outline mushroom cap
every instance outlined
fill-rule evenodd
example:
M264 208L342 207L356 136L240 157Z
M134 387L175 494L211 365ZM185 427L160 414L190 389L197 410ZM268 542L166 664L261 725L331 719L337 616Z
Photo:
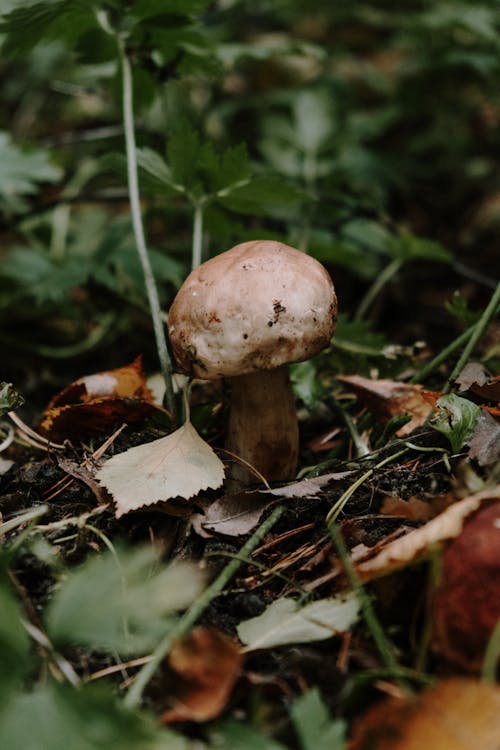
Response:
M274 369L286 363L306 360L328 346L335 328L337 301L332 281L326 270L317 260L287 245L274 241L252 241L242 243L202 264L189 275L177 294L169 313L169 336L174 355L181 369L185 372L206 380L240 375L262 370Z

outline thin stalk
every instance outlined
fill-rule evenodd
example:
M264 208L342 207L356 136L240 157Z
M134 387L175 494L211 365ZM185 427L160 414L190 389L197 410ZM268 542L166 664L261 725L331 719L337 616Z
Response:
M488 304L476 325L473 333L468 341L445 386L444 393L449 392L452 384L469 360L474 348L486 330L489 324L495 315L500 302L500 282L499 282Z
M128 691L124 700L126 706L133 707L139 704L144 690L157 668L169 652L174 642L188 633L213 599L220 593L240 567L242 563L242 559L233 559L212 583L184 614L164 637L153 652L151 660L142 667ZM247 541L240 550L240 555L244 560L256 549L278 519L284 510L283 506L278 506Z
M131 66L126 52L124 40L118 36L117 41L122 71L123 109L123 116L126 147L129 198L135 239L144 277L159 360L166 387L165 398L166 406L171 413L175 415L175 405L172 381L172 365L167 346L164 328L162 320L161 309L157 288L146 245L141 213L136 152L133 101L133 87Z
M192 271L202 263L203 239L203 220L204 216L203 212L204 206L203 201L196 201L194 205L193 234L192 241Z
M328 528L341 559L346 575L357 598L360 603L366 623L369 629L375 644L385 666L406 689L408 683L399 676L401 669L394 654L392 646L386 637L382 627L373 609L371 601L360 581L341 533L337 525L333 524Z
M484 655L483 664L481 672L481 679L485 682L496 683L496 678L499 660L500 660L500 619L494 628L492 632Z
M357 309L354 319L359 320L363 319L366 313L382 289L399 271L403 265L403 261L397 257L387 265L376 278L366 293Z
M329 526L335 522L338 516L345 506L350 498L359 487L368 479L373 475L376 470L391 462L408 451L407 447L385 458L363 474L344 492L336 503L332 507L328 513L325 520L327 525Z
M444 349L429 362L416 372L409 382L410 383L421 383L444 362L448 359L448 357L468 341L475 331L477 324L475 323L465 330Z

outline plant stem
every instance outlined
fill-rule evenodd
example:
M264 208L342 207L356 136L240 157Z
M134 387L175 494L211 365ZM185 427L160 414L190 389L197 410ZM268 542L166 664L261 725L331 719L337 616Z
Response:
M328 526L334 523L342 510L350 498L361 485L374 474L375 470L380 468L396 459L408 451L407 447L387 457L368 470L355 481L341 496L331 508L325 519Z
M169 652L174 641L187 634L210 603L222 590L241 566L243 559L233 559L195 602L191 606L177 622L175 626L164 637L153 652L152 657L139 671L124 700L125 706L134 707L140 703L144 689L160 664ZM240 555L244 560L256 549L262 540L279 518L283 511L283 506L278 506L247 541L240 550Z
M450 391L452 384L463 368L467 363L473 351L475 346L487 328L490 322L497 312L497 308L500 303L500 282L499 282L488 304L474 328L474 330L451 374L443 390L445 394Z
M192 240L192 271L202 263L203 239L203 201L198 201L194 203L193 235Z
M452 354L466 342L473 334L476 328L477 324L475 323L464 331L434 358L415 373L415 374L408 383L421 383Z
M175 414L175 406L172 379L172 366L166 342L165 332L162 321L160 303L157 288L146 245L141 213L138 180L134 122L132 73L129 59L126 52L124 40L118 35L117 40L122 70L123 116L126 147L129 196L135 240L143 272L160 365L166 386L165 399L166 405L171 413Z
M363 319L367 311L375 300L381 290L390 280L394 276L398 273L403 264L403 260L396 258L387 265L376 278L366 293L357 309L354 319L359 320Z
M350 555L338 526L332 523L329 527L329 531L340 556L347 577L361 605L364 617L378 651L385 665L392 674L397 675L400 673L400 668L395 656L391 645L385 636L383 629L378 619L372 606L371 601L360 581L353 564ZM403 681L400 676L398 682L407 687L406 681Z

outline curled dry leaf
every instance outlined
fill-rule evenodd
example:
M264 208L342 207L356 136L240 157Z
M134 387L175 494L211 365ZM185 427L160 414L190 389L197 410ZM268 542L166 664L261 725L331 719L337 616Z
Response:
M192 632L188 638L175 644L170 653L167 666L176 674L175 687L175 695L168 701L173 705L161 715L161 722L166 723L185 721L205 722L217 717L225 707L235 683L239 675L243 658L238 645L227 636L213 628L198 626Z
M372 707L357 723L349 746L350 750L432 750L498 750L500 733L500 689L492 685L465 679L450 679L439 683L432 689L421 695L402 699L392 698Z
M366 581L388 573L429 556L447 540L458 536L462 530L466 518L481 506L483 502L500 497L500 488L485 490L455 503L420 528L412 530L404 536L386 544L382 543L371 549L367 556L362 559L358 559L356 563L356 570L361 579Z
M80 438L84 436L109 433L117 426L124 422L130 423L140 421L156 412L160 408L154 405L152 393L148 387L142 369L142 362L139 356L130 365L105 372L84 376L66 387L52 399L44 413L39 429L42 434L53 440L61 442L68 438Z
M249 533L259 522L261 517L265 510L284 499L303 498L312 498L317 496L323 488L347 476L353 472L347 471L328 474L268 490L242 492L225 495L212 503L203 516L196 514L192 519L193 529L201 536L208 537L215 533L231 536L237 536Z
M434 592L432 607L434 630L433 648L448 662L454 666L470 672L480 672L486 649L494 628L500 619L500 501L482 507L467 519L461 534L447 545L442 558L439 584Z
M500 402L500 376L489 376L482 365L477 362L470 362L464 368L456 380L456 382L460 387L460 392L471 391L486 400Z
M224 482L224 465L211 448L198 434L188 420L182 427L167 436L145 444L134 447L109 459L96 474L96 478L108 491L115 501L117 518L130 511L162 501L178 497L188 499L209 488L215 489Z
M376 415L383 419L387 419L400 415L411 415L411 420L398 430L396 434L400 437L404 437L408 435L416 428L424 424L435 405L440 393L425 390L421 385L403 383L387 379L372 380L361 376L354 375L338 377L338 380L348 385L356 394L361 402Z

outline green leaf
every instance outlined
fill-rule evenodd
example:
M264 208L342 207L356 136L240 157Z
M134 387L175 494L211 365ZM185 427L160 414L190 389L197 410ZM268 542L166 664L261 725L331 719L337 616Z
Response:
M342 720L332 720L317 688L310 690L294 701L291 710L291 717L300 741L302 750L344 750L346 739L346 722Z
M460 397L454 394L449 394L439 398L436 403L440 411L437 417L431 424L432 427L446 436L450 443L454 453L460 451L464 445L468 444L474 433L477 420L481 412L480 407L468 400Z
M20 210L26 205L21 196L37 194L38 184L46 182L54 182L60 179L62 173L60 169L51 164L48 152L43 149L21 149L12 142L8 133L0 131L0 200L9 210Z
M56 593L48 609L46 621L49 633L55 641L76 644L84 644L97 649L113 650L126 654L143 652L154 645L172 623L172 614L190 604L202 589L202 576L197 568L186 563L167 566L156 564L152 548L141 548L136 550L109 552L90 559L79 568L71 572Z
M14 690L20 681L27 667L30 645L28 636L21 622L21 609L7 586L0 584L0 609L1 613L0 622L0 694L2 698L0 705L6 700L10 692ZM0 735L3 739L2 731ZM3 747L8 748L2 743Z
M240 639L248 651L294 643L307 643L331 638L337 632L346 632L357 621L359 612L359 602L353 593L343 597L339 597L314 601L302 607L292 598L281 598L274 601L258 616L239 624L237 631Z
M0 417L7 412L16 409L24 403L24 397L18 392L17 392L12 384L0 381Z
M192 189L197 184L196 173L196 167L198 162L200 149L200 139L197 132L189 123L185 122L174 130L168 141L167 148L167 158L173 180L187 189Z
M437 262L450 263L452 260L452 255L438 242L424 238L418 237L406 231L401 231L397 237L392 237L389 246L390 252L394 257L406 262L414 260L425 260Z
M249 178L251 173L246 145L242 143L237 145L227 148L222 154L218 162L215 166L215 170L213 174L213 187L214 191L225 189L231 186L236 185Z
M295 208L311 199L308 195L277 177L260 175L252 178L244 185L237 186L226 195L217 196L217 201L226 208L232 211L248 214L273 215L284 209L291 209Z
M182 750L186 745L172 733L162 731L145 715L125 709L108 689L101 686L85 686L77 690L49 683L38 687L29 693L20 694L0 709L0 735L2 739L2 747L6 750L63 750L107 750L157 750L163 749Z
M43 40L44 44L51 39L60 39L72 46L84 32L93 27L99 28L92 3L81 0L43 0L45 1L26 4L1 17L0 24L0 33L6 34L3 46L4 53L22 56Z
M227 721L219 726L211 732L212 746L218 750L253 750L285 750L285 746L266 735L254 727L242 722L232 721Z
M133 17L140 19L148 19L156 16L168 14L178 16L184 16L188 17L193 14L200 12L208 5L210 0L136 0L131 6L129 12Z
M137 159L139 167L153 179L149 185L164 192L164 188L167 188L167 194L170 195L173 193L184 192L181 185L179 185L174 181L171 170L160 154L149 148L137 149Z
M334 122L332 115L331 96L325 92L305 90L296 95L293 105L293 108L297 138L297 142L305 152L317 154L324 145L329 143L333 136Z
M46 301L58 302L67 297L69 291L83 284L88 280L90 272L88 263L84 263L81 258L68 256L62 263L52 262L48 255L41 250L33 248L14 247L9 253L1 270L1 275L21 285L24 292L28 292L38 303Z

